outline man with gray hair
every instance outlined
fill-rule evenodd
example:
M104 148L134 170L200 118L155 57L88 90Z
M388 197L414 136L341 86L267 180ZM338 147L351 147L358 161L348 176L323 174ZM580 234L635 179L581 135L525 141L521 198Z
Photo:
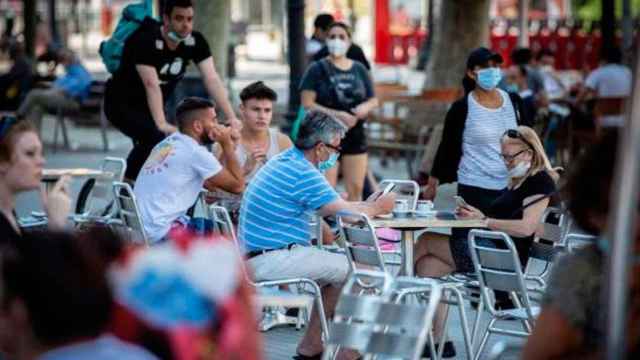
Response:
M238 235L246 248L246 255L258 281L291 278L308 278L318 282L322 289L323 303L328 314L332 314L342 284L350 271L346 255L325 251L310 245L311 234L309 214L315 212L322 216L334 215L340 211L363 213L371 216L391 212L395 199L393 194L384 195L365 202L348 202L341 198L326 180L322 173L335 165L340 151L339 144L346 130L340 122L325 113L309 111L303 120L294 147L272 158L257 173L245 192L240 210ZM300 358L317 355L323 351L319 318L314 311L304 336L297 349Z

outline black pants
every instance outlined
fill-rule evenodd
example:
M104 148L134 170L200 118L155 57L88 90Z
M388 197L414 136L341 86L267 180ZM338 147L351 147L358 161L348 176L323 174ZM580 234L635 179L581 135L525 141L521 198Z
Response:
M154 146L164 139L165 135L158 129L148 108L146 101L141 105L137 104L134 106L114 99L108 92L105 95L105 114L108 120L119 130L124 134L132 139L133 147L127 158L127 168L125 174L125 179L135 180Z
M467 228L453 228L450 242L450 247L453 259L456 265L456 271L461 272L470 272L474 271L472 262L468 248L468 234L471 229ZM462 184L458 184L458 194L470 205L477 208L485 214L491 205L503 191L501 190L491 190Z

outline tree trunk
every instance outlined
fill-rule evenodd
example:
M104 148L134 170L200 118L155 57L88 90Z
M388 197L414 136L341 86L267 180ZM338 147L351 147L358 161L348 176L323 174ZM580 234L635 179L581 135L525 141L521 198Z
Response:
M23 4L24 38L25 36L25 49L26 53L29 58L35 58L35 34L36 20L35 22L36 14L36 0L25 0Z
M464 74L467 57L471 50L480 46L487 46L489 35L489 12L490 0L446 0L441 3L439 15L434 16L435 22L431 55L426 71L425 90L459 87Z
M231 9L231 0L202 1L193 1L195 15L194 24L194 28L202 33L209 44L214 62L216 70L221 77L225 78L227 74L228 51L230 27Z
M615 9L615 1L603 1L601 5L602 9L602 16L601 20L602 30L602 43L601 54L606 54L610 48L614 47L616 43L615 32L616 28Z

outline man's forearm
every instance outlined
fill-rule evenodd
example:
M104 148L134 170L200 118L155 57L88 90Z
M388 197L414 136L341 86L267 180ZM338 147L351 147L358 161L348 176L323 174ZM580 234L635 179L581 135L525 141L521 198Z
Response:
M375 217L373 216L379 215L383 213L378 207L376 207L374 202L348 202L349 206L349 211L358 213L362 213L370 217Z
M227 146L223 147L223 156L225 165L228 171L239 181L244 181L244 176L242 167L239 163L236 157L232 145Z
M157 127L160 128L167 124L164 112L163 102L163 98L161 90L158 86L149 86L145 87L146 95L149 109L153 119Z

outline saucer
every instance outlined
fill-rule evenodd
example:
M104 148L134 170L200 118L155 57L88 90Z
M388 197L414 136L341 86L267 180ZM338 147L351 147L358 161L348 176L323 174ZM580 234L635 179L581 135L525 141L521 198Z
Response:
M414 212L417 217L432 217L436 216L437 212L436 210L421 211L417 211L417 210Z
M412 212L411 210L401 211L393 210L393 216L398 218L409 217L410 217Z
M385 219L392 219L394 215L393 213L389 213L385 214L382 214L376 215L376 218Z

